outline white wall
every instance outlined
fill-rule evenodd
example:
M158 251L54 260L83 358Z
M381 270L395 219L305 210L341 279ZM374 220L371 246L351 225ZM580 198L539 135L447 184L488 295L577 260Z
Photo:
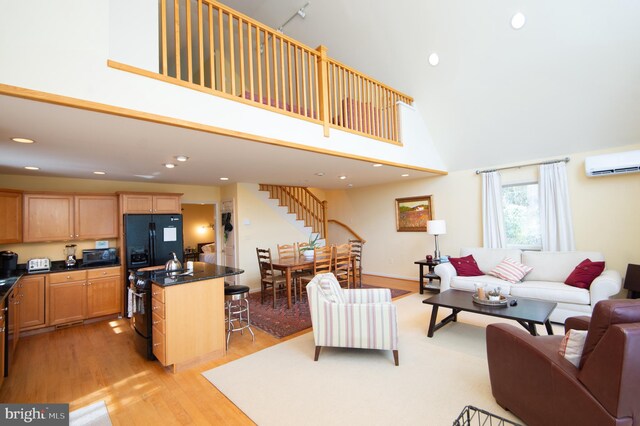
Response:
M393 184L341 191L332 191L327 194L329 202L329 217L343 221L366 239L363 258L363 267L366 273L417 280L418 268L413 262L434 251L434 238L422 232L395 232L395 198L433 194L434 217L447 221L447 234L438 237L442 254L458 255L461 247L482 246L481 191L481 178L474 169L451 173L446 176L416 180L400 184ZM599 251L604 253L608 268L617 270L624 275L628 263L640 264L640 222L637 218L637 213L640 209L640 173L590 178L586 177L584 170L584 157L618 150L612 150L569 154L570 161L567 165L570 194L576 244L576 249ZM502 171L503 182L509 182L537 180L537 167ZM623 147L623 151L639 149L640 145Z
M329 150L360 156L363 152L370 158L434 169L442 169L442 163L427 146L432 142L422 137L410 138L416 132L401 130L406 136L403 147L377 141L337 130L331 130L331 138L324 138L322 126L190 89L114 69L107 67L107 59L119 59L141 68L153 68L153 56L158 54L157 33L152 24L157 21L157 7L149 0L136 4L130 14L126 14L131 2L112 0L105 2L86 2L75 0L61 0L54 2L39 2L36 8L32 3L0 0L0 64L0 82L6 84L155 114L325 150ZM38 31L29 31L24 28L32 28Z

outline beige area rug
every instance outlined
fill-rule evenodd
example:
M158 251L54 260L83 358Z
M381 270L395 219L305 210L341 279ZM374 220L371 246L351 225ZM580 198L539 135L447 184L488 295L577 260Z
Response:
M105 402L103 401L99 401L95 403L73 411L69 414L70 420L70 426L110 426L112 425Z
M421 303L428 296L415 294L397 301L399 321L399 367L394 367L391 351L381 351L333 348L323 348L318 362L313 361L314 349L313 334L309 333L208 371L202 374L258 425L363 425L402 424L451 425L466 405L470 405L483 409L516 422L521 421L497 405L491 394L486 357L485 326L492 322L508 322L520 327L516 322L463 312L459 314L457 323L450 323L435 333L433 339L426 336L432 306ZM452 311L440 308L440 318L447 315ZM562 328L554 324L554 333L562 333Z

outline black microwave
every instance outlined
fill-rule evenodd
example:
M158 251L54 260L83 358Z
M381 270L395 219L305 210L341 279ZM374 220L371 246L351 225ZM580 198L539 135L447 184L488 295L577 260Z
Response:
M118 263L117 252L117 248L107 248L103 249L89 249L83 250L82 255L82 266L88 266L113 265Z

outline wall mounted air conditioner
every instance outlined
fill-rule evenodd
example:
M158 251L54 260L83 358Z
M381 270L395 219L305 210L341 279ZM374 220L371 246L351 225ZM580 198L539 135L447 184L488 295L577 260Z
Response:
M585 160L585 171L587 176L594 176L609 175L627 173L640 172L640 150L638 150L588 157Z

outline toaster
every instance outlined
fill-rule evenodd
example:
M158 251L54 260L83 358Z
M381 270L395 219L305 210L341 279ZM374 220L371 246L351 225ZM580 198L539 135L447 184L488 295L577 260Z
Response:
M49 271L50 269L51 263L49 258L36 258L28 260L27 267L28 272Z

